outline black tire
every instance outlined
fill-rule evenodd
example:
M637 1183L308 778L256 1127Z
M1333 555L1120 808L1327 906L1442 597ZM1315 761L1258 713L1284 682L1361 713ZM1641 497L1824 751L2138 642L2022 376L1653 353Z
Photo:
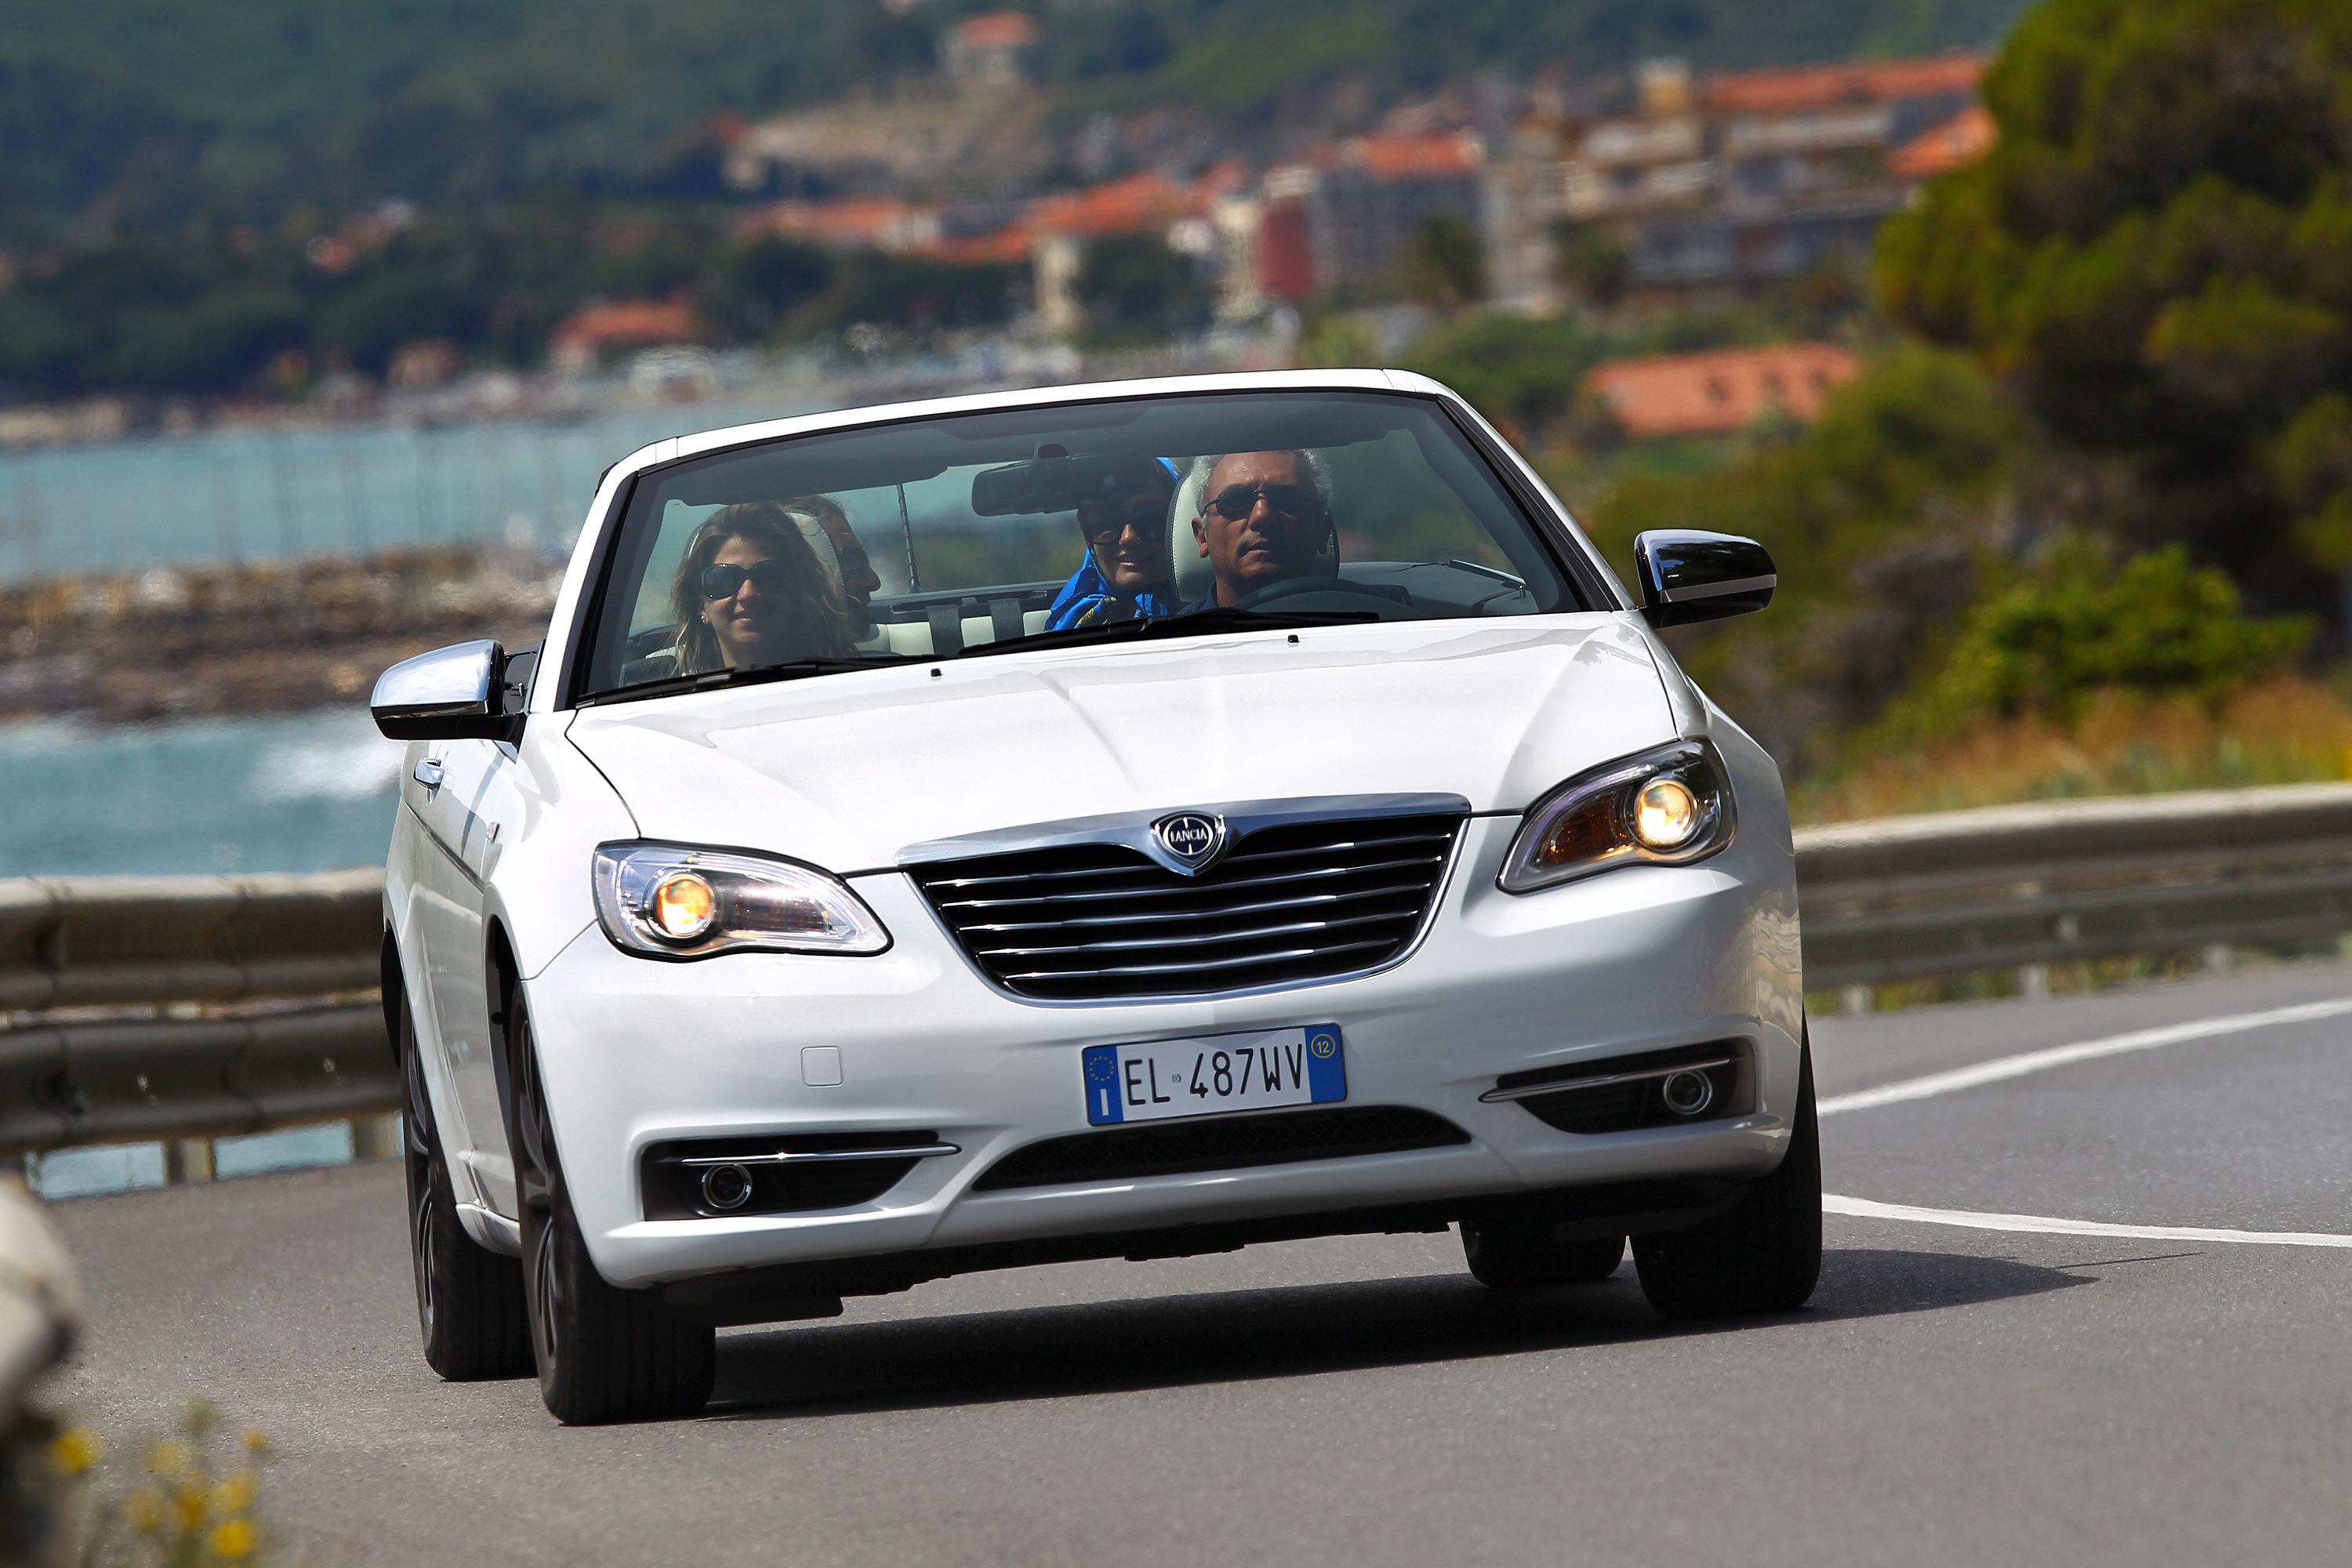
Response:
M1794 1310L1807 1302L1818 1280L1822 1249L1822 1192L1817 1119L1809 1045L1802 1047L1798 1104L1790 1148L1776 1171L1753 1184L1732 1208L1689 1230L1633 1237L1633 1252L1643 1291L1654 1308L1669 1320L1682 1321Z
M540 1083L532 1033L518 993L505 1003L523 1252L524 1290L542 1399L550 1412L566 1425L593 1425L685 1415L700 1410L709 1398L715 1373L715 1330L685 1322L665 1312L653 1290L614 1289L596 1271L571 1205Z
M404 1161L412 1260L425 1355L429 1366L445 1380L461 1382L530 1376L533 1363L520 1261L479 1246L467 1234L457 1217L454 1191L434 1120L412 1020L404 1005L400 1010L400 1049L404 1086Z
M1549 1221L1486 1224L1465 1221L1460 1229L1467 1268L1479 1284L1498 1289L1538 1287L1595 1282L1612 1276L1622 1258L1626 1245L1623 1236L1559 1242L1552 1237L1553 1225Z

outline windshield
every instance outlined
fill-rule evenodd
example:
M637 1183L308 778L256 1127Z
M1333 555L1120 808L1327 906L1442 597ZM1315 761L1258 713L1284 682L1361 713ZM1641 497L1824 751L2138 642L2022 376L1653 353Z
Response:
M1432 399L1402 395L1315 392L1184 395L1000 411L848 430L736 448L649 473L637 483L611 551L579 691L607 699L748 676L824 675L903 658L971 658L1025 647L1328 622L1519 616L1585 608L1553 552L1473 445Z

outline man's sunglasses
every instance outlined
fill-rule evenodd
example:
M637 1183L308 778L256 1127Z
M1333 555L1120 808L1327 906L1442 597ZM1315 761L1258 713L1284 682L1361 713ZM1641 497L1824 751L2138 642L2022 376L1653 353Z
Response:
M1302 487L1286 484L1269 484L1256 487L1236 485L1224 489L1211 500L1210 506L1227 521L1239 521L1250 516L1261 497L1275 515L1294 520L1310 515L1318 509L1314 492Z
M790 564L781 560L770 560L747 567L731 563L714 564L704 568L698 579L701 595L709 602L734 598L747 580L755 585L764 596L782 596L793 584L793 577Z

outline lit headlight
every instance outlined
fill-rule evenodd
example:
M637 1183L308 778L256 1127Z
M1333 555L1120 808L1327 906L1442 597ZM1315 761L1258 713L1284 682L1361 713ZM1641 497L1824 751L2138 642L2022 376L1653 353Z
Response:
M851 955L879 953L890 945L889 935L871 910L842 881L809 867L751 855L656 844L627 843L602 845L595 852L593 878L599 921L614 943L632 952L662 957L696 957L744 949Z
M1529 892L1625 863L1687 864L1716 853L1730 842L1736 821L1726 770L1711 743L1702 741L1683 742L1603 765L1565 782L1530 809L1505 860L1498 882L1506 892Z

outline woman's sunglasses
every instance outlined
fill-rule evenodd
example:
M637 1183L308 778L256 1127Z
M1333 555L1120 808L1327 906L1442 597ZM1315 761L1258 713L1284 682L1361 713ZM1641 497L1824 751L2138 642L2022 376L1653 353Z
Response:
M1079 509L1078 522L1082 532L1091 546L1107 547L1117 545L1130 528L1141 542L1151 543L1166 538L1168 528L1164 501L1157 500L1130 508L1109 505Z
M787 563L772 559L748 567L731 563L713 564L703 569L698 579L701 595L706 600L716 601L735 597L747 580L755 585L763 595L775 596L784 594L793 584L793 573Z
M1227 521L1238 521L1251 515L1261 497L1275 515L1294 520L1310 515L1318 509L1313 492L1302 487L1286 484L1269 484L1256 487L1237 485L1228 488L1211 500L1210 506Z

